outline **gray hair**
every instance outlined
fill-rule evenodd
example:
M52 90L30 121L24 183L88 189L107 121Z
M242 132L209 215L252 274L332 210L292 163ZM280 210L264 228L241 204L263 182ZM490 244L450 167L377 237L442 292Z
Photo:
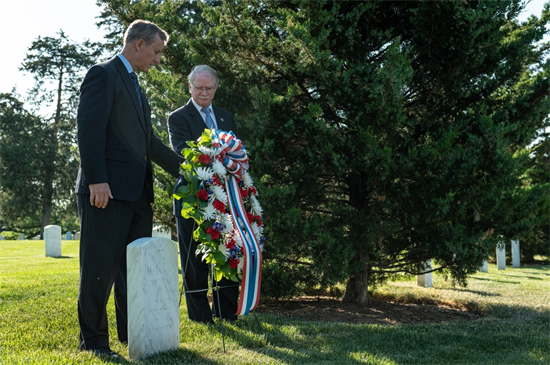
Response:
M194 81L196 74L201 73L207 73L211 75L214 79L215 80L215 84L218 85L219 81L217 73L214 69L207 65L198 65L194 67L193 68L188 76L188 82L193 85L194 85Z
M168 41L169 37L168 33L153 23L145 20L134 20L128 27L124 35L124 43L126 44L142 39L145 41L147 46L151 45L156 39L157 35L158 35L165 45Z

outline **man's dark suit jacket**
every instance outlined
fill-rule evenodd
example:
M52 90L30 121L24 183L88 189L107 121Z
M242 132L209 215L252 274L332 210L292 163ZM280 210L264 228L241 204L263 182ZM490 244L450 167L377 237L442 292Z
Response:
M89 70L82 84L77 118L78 130L78 139L81 161L76 184L76 193L89 194L88 184L108 182L114 199L126 201L135 201L141 196L144 186L150 191L150 200L153 201L152 189L153 179L151 160L175 177L179 176L179 164L183 159L174 153L157 137L152 132L150 116L151 110L146 98L142 97L143 107L142 111L131 79L125 66L117 56L110 60L96 65Z

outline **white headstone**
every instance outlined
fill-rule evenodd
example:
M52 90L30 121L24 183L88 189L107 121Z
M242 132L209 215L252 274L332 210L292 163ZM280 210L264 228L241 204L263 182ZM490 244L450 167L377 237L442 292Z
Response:
M61 227L54 225L47 225L44 229L45 253L46 257L62 257L61 231Z
M497 269L500 270L506 270L506 261L505 242L500 240L497 244L496 249Z
M486 260L484 260L482 265L479 270L480 271L486 273L488 273L488 261Z
M71 240L72 236L72 232L68 231L66 233L66 240Z
M512 258L513 268L519 268L520 266L520 249L519 240L511 240Z
M417 275L417 285L429 288L433 287L432 277L432 273L430 272L431 273L426 273L421 275ZM430 259L425 262L425 270L429 272L432 268L431 267L431 259Z
M4 235L0 236L0 240L4 240L6 238L3 236Z
M25 237L24 233L21 233L18 239L19 240L24 240L25 238Z
M155 238L141 238L127 246L127 262L128 318L128 345L129 357L133 359L141 359L160 352L179 348L180 339L179 318L178 263L178 253L176 243L167 238L157 237Z
M80 232L76 232L75 234L75 238L73 239L77 240L80 240Z
M162 229L161 227L155 226L154 228L153 226L152 237L162 237L166 238L171 239L171 230L169 229Z

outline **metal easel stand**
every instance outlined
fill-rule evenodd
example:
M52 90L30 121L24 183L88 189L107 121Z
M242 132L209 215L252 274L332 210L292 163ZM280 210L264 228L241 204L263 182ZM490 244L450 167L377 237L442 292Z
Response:
M220 287L218 281L214 279L214 266L212 263L211 267L211 271L212 281L215 281L215 285L216 286L212 287L213 293L215 292L217 296L218 312L220 320L220 327L222 335L223 350L226 354L225 341L225 337L223 323L223 319L221 313L221 307L219 295L219 289L223 288ZM179 307L181 307L182 297L184 293L193 293L207 291L211 290L208 288L189 291L190 290L184 290L185 286L186 275L186 271L188 266L190 254L191 244L193 237L192 234L189 242L187 255L186 260L185 268L182 268L182 277L183 279L180 294L179 303ZM196 221L193 228L192 232L194 231L196 226Z

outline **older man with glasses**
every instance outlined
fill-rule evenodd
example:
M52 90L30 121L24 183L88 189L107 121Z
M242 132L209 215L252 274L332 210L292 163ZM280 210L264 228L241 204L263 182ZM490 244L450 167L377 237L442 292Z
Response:
M223 278L219 283L219 304L217 292L213 296L213 309L210 308L207 296L209 267L200 257L196 257L197 242L193 238L193 230L197 228L193 219L186 219L181 216L182 201L174 199L174 214L176 218L181 263L189 318L194 321L208 323L213 323L212 317L220 317L227 320L233 321L237 319L238 283ZM196 141L201 135L205 128L213 128L225 131L233 131L238 137L236 124L233 115L229 112L212 104L219 83L217 72L207 65L200 65L193 68L188 77L188 84L191 96L187 104L170 114L168 121L168 128L171 146L176 152L181 153L187 146L187 141ZM184 177L180 176L177 180L175 188L175 193L180 186L188 184ZM221 314L217 309L221 307Z

